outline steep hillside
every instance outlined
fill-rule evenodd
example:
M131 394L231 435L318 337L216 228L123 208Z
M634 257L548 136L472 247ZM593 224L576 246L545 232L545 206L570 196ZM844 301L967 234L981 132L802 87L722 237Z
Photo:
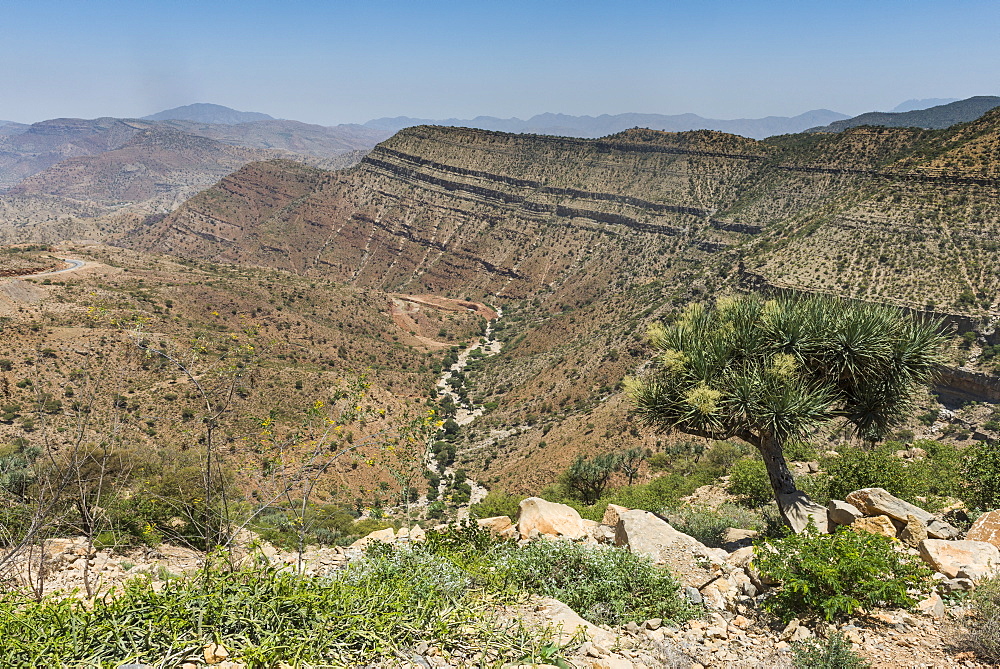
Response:
M180 470L203 442L204 401L193 384L195 378L211 394L231 392L231 407L218 420L219 453L244 493L274 489L274 476L268 477L267 463L292 457L295 431L350 383L364 376L370 385L361 402L376 408L371 417L330 440L333 446L383 430L395 434L413 415L425 413L424 401L437 376L443 349L476 335L483 325L475 312L421 302L403 330L392 316L394 299L407 298L274 271L171 260L111 247L64 247L58 252L27 246L0 252L0 405L0 445L23 439L30 444L52 444L56 452L72 443L80 429L87 439L99 438L111 411L130 456ZM357 457L343 457L320 478L320 497L350 493L339 500L343 505L371 491L385 470L359 466ZM37 277L6 278L67 265L52 255L84 259L83 266L68 272ZM137 349L142 341L188 366L194 380L172 361ZM275 443L261 437L261 424L266 418ZM356 454L371 458L372 451L363 449Z
M581 302L605 291L609 283L641 281L671 273L675 254L700 260L744 238L738 227L715 224L709 218L715 174L725 171L732 180L747 178L759 157L755 141L705 131L683 135L631 133L604 141L509 135L474 130L424 127L407 130L379 146L349 173L321 175L309 195L289 194L275 214L258 215L257 193L272 199L271 179L281 180L285 164L248 168L196 197L167 219L132 236L128 243L150 251L190 254L225 261L259 263L376 286L442 292L462 290L472 294L522 297L540 290L573 293L572 301Z
M249 162L273 157L275 153L238 147L165 128L152 128L137 131L119 147L94 155L68 159L26 179L7 192L11 196L49 195L111 208L131 203L140 203L155 199L163 201L168 208Z
M834 135L793 135L760 142L709 131L676 134L634 130L595 141L431 127L410 128L380 145L349 173L314 176L313 190L283 199L281 211L261 217L255 193L274 198L269 181L284 179L285 164L248 168L195 198L162 223L134 233L128 243L147 250L187 254L224 261L257 263L382 287L419 286L421 290L523 297L545 290L574 296L568 303L578 304L614 286L641 285L652 278L669 279L683 261L727 275L741 261L750 280L861 297L980 314L995 301L998 284L982 261L996 231L995 178L999 113L942 131L859 128Z
M820 204L800 211L775 228L783 233L748 254L765 280L776 285L803 288L915 306L931 305L945 311L982 315L996 308L1000 285L991 267L1000 225L997 191L1000 181L1000 111L993 110L974 122L939 131L856 128L834 136L817 135L808 140L773 141L786 152L797 154L804 179L815 185L824 184ZM832 170L835 162L849 169ZM853 150L862 158L849 158Z
M118 148L139 132L139 128L123 120L111 118L101 118L90 120L65 118L45 121L33 124L24 131L9 135L0 135L0 189L6 188L63 160L74 157L93 155Z
M513 135L472 129L412 127L375 148L354 170L331 174L279 161L250 165L193 198L168 217L132 231L122 242L145 251L280 268L309 277L331 278L361 287L479 299L504 306L498 334L506 343L502 354L477 363L466 377L468 395L493 409L466 434L465 464L488 482L523 491L552 480L577 452L599 452L621 442L657 447L657 437L629 429L617 384L649 355L638 339L648 323L692 299L745 285L777 285L899 303L981 317L994 310L1000 283L986 261L1000 221L994 174L1000 111L947 130L856 128L843 133L788 136L763 142L707 131L674 134L636 129L598 140Z

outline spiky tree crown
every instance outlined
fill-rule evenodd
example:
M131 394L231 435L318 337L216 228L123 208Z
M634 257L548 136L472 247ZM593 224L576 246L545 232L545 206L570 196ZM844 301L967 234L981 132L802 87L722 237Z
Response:
M734 436L777 439L780 443L821 421L842 417L853 423L862 439L877 440L911 410L915 389L932 381L940 362L939 351L943 338L940 325L909 317L895 308L827 297L783 295L770 299L751 295L721 299L711 308L694 303L671 325L654 325L649 332L650 343L659 352L653 372L642 378L630 381L627 387L639 417L648 425L725 438Z

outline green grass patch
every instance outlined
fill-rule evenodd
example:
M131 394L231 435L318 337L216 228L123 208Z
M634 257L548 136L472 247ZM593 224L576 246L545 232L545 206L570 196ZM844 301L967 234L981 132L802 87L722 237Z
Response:
M426 544L397 546L375 543L360 560L326 578L302 576L261 564L230 571L215 567L193 576L168 580L157 592L145 576L130 582L118 594L84 603L73 597L55 596L38 601L14 592L0 597L0 654L9 666L115 666L129 662L171 667L200 654L205 644L216 642L228 647L232 658L252 668L274 667L279 661L294 665L359 666L378 661L405 661L422 642L438 650L443 658L461 657L477 666L498 666L506 662L560 661L561 651L544 632L526 630L515 617L502 615L503 607L520 602L528 594L555 596L595 623L621 624L655 617L681 621L697 612L679 596L679 586L667 571L623 549L544 541L521 547L514 542L498 541L473 523L429 533Z

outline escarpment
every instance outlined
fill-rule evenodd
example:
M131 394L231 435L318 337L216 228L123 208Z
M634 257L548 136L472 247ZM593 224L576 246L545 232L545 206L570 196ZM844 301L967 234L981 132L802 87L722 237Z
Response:
M994 305L1000 284L984 258L997 250L1000 222L999 189L996 150L1000 113L991 113L971 124L943 130L856 127L839 134L794 135L759 141L708 131L678 133L632 130L597 140L509 134L464 128L414 127L379 145L352 170L326 173L278 161L248 166L191 200L166 219L133 232L124 242L142 249L277 267L381 288L521 297L547 290L582 303L612 286L621 289L707 270L719 276L732 276L740 262L770 285L879 300L954 313L975 313Z

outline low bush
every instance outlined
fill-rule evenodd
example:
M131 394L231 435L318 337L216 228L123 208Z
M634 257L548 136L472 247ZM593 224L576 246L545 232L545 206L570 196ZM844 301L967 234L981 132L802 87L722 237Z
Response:
M593 623L615 625L655 618L678 621L687 620L695 611L679 593L679 585L667 570L656 567L649 558L633 554L626 549L604 546L590 546L564 541L536 541L521 547L516 542L499 540L472 522L439 532L428 532L426 544L413 550L426 551L459 567L479 585L489 591L511 595L530 594L555 597Z
M791 617L818 616L828 620L849 616L861 609L869 610L877 606L910 608L917 600L910 592L927 592L932 571L919 559L896 551L890 539L879 535L841 530L832 535L820 534L814 530L758 544L754 562L760 573L782 584L764 601L764 608L787 622Z
M729 471L729 480L726 488L729 493L738 497L740 502L752 508L758 508L774 500L774 493L763 461L758 458L747 458L735 462Z
M795 483L797 488L808 496L812 501L825 506L831 498L830 493L830 478L828 474L824 473L818 473L816 474L805 474L795 477Z
M793 665L798 669L866 669L871 665L853 650L851 642L838 631L832 634L824 641L812 640L795 643L792 647L793 657Z
M494 566L504 582L516 590L556 598L593 623L616 625L656 618L683 620L692 616L693 610L679 594L679 585L667 570L657 568L650 559L621 548L604 546L588 546L562 541L543 541L534 542L520 548L511 543L493 555Z
M830 478L829 493L831 498L844 499L849 493L862 488L873 487L883 488L891 494L909 501L919 493L914 481L907 473L905 464L888 446L884 445L876 449L856 448L843 448L838 456L825 463L825 468Z
M620 487L606 493L594 504L586 505L576 498L561 484L549 485L538 495L548 501L566 504L577 510L583 518L596 521L600 521L608 504L612 503L629 508L658 512L663 508L679 506L681 498L692 493L697 487L711 483L712 479L701 476L673 473L657 477L646 483Z
M755 510L751 510L742 506L725 503L715 509L692 506L682 506L671 509L663 509L661 513L676 529L697 539L709 547L723 547L723 534L727 528L739 528L757 531L764 536L778 536L784 534L784 525L776 506L772 505Z
M375 550L347 569L325 579L308 577L259 566L233 572L203 571L195 577L170 580L157 592L145 578L132 581L115 598L100 598L86 604L73 598L34 600L14 594L0 596L0 655L8 666L118 666L123 663L177 666L190 656L200 655L204 644L215 642L224 644L233 658L251 667L271 667L283 663L299 666L365 666L394 657L407 657L422 641L439 649L444 656L457 651L471 655L482 653L484 666L537 658L538 650L551 644L550 638L533 636L513 621L501 622L494 614L494 602L470 588L474 580L449 561L424 551L403 548Z
M281 507L270 508L256 517L251 527L261 538L278 547L289 549L298 548L301 539L305 545L344 545L373 531L392 525L384 521L370 519L356 522L356 514L350 510L334 505L309 505L303 516L301 508L292 509Z
M602 498L596 506L602 516L607 503L614 503L628 508L648 510L656 512L666 506L675 506L679 504L680 498L690 494L699 486L709 483L709 479L696 476L685 476L681 474L676 473L658 477L647 483L623 487L616 490ZM600 516L596 516L594 520L600 520Z
M977 653L986 661L1000 663L1000 577L995 577L981 582L974 592L972 599L972 610L969 619L969 632L968 640Z
M508 516L513 520L517 515L519 508L519 504L522 498L520 496L508 494L500 490L491 490L484 499L470 507L470 515L474 518L487 518L501 516Z
M930 509L940 507L948 497L963 496L962 451L952 445L931 440L917 440L912 446L922 448L928 454L921 459L907 460L897 457L895 452L911 446L899 442L889 441L874 449L862 448L844 448L838 457L824 461L824 466L829 478L828 497L841 499L854 490L869 487L879 487L900 498Z
M1000 447L982 442L967 449L962 467L966 482L962 497L969 507L985 511L1000 508Z

